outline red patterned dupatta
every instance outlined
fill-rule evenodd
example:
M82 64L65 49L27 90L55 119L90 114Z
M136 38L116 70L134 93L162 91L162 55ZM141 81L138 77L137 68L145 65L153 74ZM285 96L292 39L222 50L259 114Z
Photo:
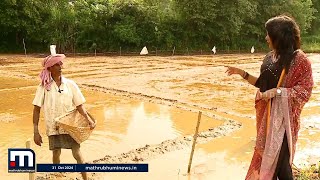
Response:
M274 97L272 103L270 117L270 123L267 127L267 119L268 113L267 102L263 100L255 100L256 116L256 127L257 131L256 144L253 156L246 178L246 180L272 180L274 175L285 132L286 132L290 154L290 163L292 163L294 157L296 144L298 136L298 132L300 127L300 117L301 111L304 105L310 98L313 85L313 82L311 64L307 57L303 52L299 50L296 55L287 75L285 76L281 87L283 95Z

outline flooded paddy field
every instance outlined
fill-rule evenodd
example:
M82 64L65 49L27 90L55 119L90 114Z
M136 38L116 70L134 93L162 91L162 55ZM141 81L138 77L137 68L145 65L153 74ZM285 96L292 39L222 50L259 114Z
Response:
M98 121L97 127L88 141L81 144L81 151L86 161L96 163L149 163L149 173L94 173L89 176L93 179L222 179L244 179L247 170L252 156L255 139L255 121L254 98L257 89L248 84L238 76L227 76L225 65L237 66L246 70L251 74L258 76L264 54L226 54L211 56L174 56L162 57L158 56L108 57L69 57L65 60L63 72L64 76L73 80L79 85L87 101L85 105L89 111ZM45 129L42 115L40 121L40 130L43 137L44 143L40 148L33 143L32 102L39 80L38 75L41 69L41 62L44 57L36 56L0 55L0 132L1 172L7 172L7 158L8 148L23 148L27 139L31 138L31 148L36 152L36 163L51 163L51 153L48 148L48 140L45 134ZM311 99L306 105L302 113L300 134L294 164L299 167L316 163L320 160L320 143L318 139L320 132L320 54L308 54L312 64L315 85ZM199 111L203 112L200 127L200 132L197 143L190 175L186 175L193 137ZM53 174L36 173L37 179L74 179L82 177L77 173ZM25 179L29 176L25 174L0 173L1 179ZM75 163L71 151L66 150L61 153L61 163Z

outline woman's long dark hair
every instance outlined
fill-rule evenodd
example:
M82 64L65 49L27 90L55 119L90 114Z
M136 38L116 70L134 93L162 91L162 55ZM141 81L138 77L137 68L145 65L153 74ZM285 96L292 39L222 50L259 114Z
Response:
M287 74L291 63L293 60L296 53L293 53L298 49L300 49L301 40L300 35L300 31L299 27L293 18L290 17L285 15L279 15L281 16L277 16L270 19L265 23L265 27L270 38L274 49L276 57L279 58L278 63L278 65L282 68L284 67L286 70Z

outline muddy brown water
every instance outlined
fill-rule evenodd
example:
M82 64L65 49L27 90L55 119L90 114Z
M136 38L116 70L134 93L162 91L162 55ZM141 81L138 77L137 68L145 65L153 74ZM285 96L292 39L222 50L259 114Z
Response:
M160 57L73 57L66 60L63 74L77 82L80 86L87 100L86 106L89 110L98 120L98 124L90 139L82 144L81 148L84 158L88 161L100 159L107 155L114 156L148 145L156 146L165 141L176 139L180 137L193 135L196 123L198 111L204 111L199 131L203 132L215 127L221 127L226 120L231 119L242 124L241 128L225 136L217 137L204 143L197 144L190 176L185 175L191 149L187 147L150 157L145 163L149 163L149 173L99 173L94 179L222 179L243 179L251 159L254 145L255 133L254 97L256 89L247 84L239 77L230 77L225 75L225 65L233 65L245 69L253 75L258 75L263 54L235 54L233 55ZM1 163L0 168L1 172L7 172L7 156L8 148L23 148L27 139L32 137L32 100L39 81L37 76L40 69L41 58L37 58L14 55L0 55L0 78L0 141ZM318 138L320 134L319 112L320 108L320 95L319 54L309 54L312 63L315 85L310 102L306 104L301 119L301 129L294 164L300 167L319 162L320 156ZM40 127L44 142L41 148L32 143L32 148L36 153L36 162L41 163L51 163L51 153L48 149L48 141L45 135L44 122L41 116ZM70 151L64 150L61 156L61 163L75 163ZM16 179L27 178L26 174L1 173L1 179ZM70 178L81 177L74 173L66 175Z

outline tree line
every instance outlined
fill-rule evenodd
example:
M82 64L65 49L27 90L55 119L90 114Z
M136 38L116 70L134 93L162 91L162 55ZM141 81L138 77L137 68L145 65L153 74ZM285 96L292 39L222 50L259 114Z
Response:
M254 45L259 48L267 48L264 38L266 34L264 24L268 19L276 15L285 14L293 16L301 27L304 43L320 42L320 0L314 0L194 0L53 0L0 0L0 52L23 52L23 41L30 52L47 52L50 44L56 44L59 52L91 52L95 50L99 52L118 51L120 46L123 51L133 51L138 50L145 46L152 49L172 50L173 48L183 50L187 48L194 50L210 50L214 45L221 49L248 49Z

